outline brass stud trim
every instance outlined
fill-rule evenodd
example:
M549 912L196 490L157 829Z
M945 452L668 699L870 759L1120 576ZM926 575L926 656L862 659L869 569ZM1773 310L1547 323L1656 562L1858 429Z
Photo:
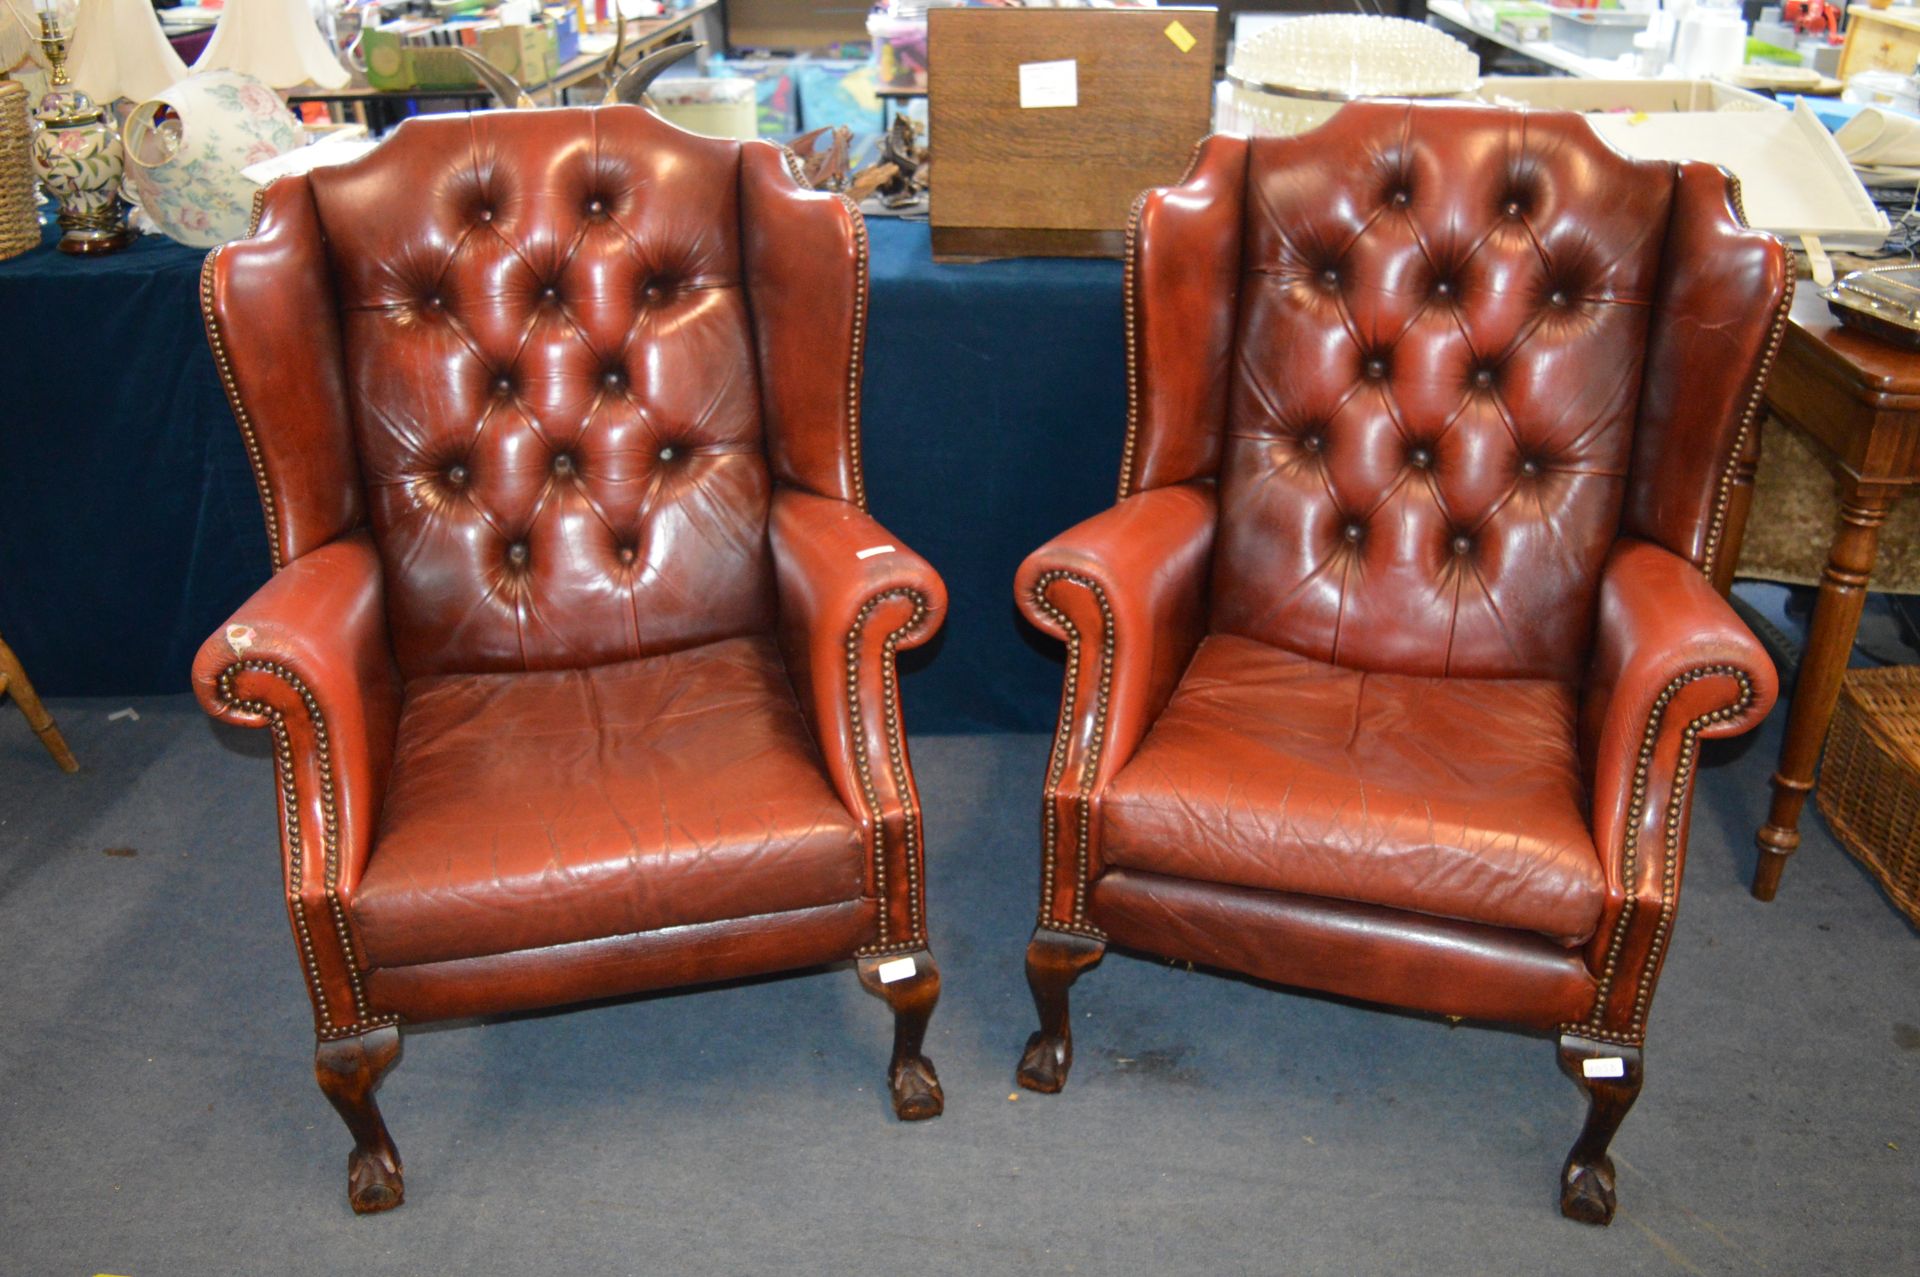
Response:
M231 244L223 244L210 251L202 265L200 295L203 322L219 378L241 431L262 506L268 535L271 565L276 572L285 566L280 543L278 512L268 479L263 455L253 422L238 389L222 328L214 307L214 277L220 257ZM250 238L258 229L265 188L256 194L252 225L247 233Z
M1760 428L1759 414L1789 319L1795 292L1795 281L1790 275L1773 319L1767 344L1755 377L1749 389L1747 404L1733 444L1723 464L1717 485L1707 539L1703 552L1701 570L1711 580L1723 545L1723 536L1736 473L1752 432ZM1736 179L1732 186L1737 211L1739 187ZM1743 225L1746 217L1741 211L1740 215Z
M1645 1024L1665 947L1671 934L1679 886L1680 844L1686 833L1683 818L1698 754L1698 738L1705 727L1744 715L1756 698L1752 683L1745 671L1731 665L1711 665L1690 670L1669 681L1655 701L1636 758L1633 785L1627 816L1622 876L1626 897L1611 935L1593 1006L1585 1022L1563 1024L1562 1031L1620 1045L1639 1046L1644 1042ZM1735 702L1696 717L1685 727L1664 816L1664 856L1659 907L1652 940L1640 970L1631 1020L1625 1027L1608 1027L1605 1022L1622 955L1636 915L1640 825L1644 815L1652 758L1657 749L1667 710L1676 695L1687 685L1707 677L1731 677L1740 686L1740 696Z
M930 614L929 600L921 590L905 586L885 590L869 598L855 616L844 641L849 732L857 775L874 830L872 854L876 898L881 902L878 940L855 951L857 956L870 956L925 948L923 864L919 808L908 779L905 738L898 687L896 656L899 641L922 626ZM913 610L907 620L884 637L879 665L888 771L902 808L906 904L908 909L908 935L897 939L893 936L887 877L885 821L866 744L860 696L861 657L868 620L883 603L903 598L912 602Z
M275 738L274 762L285 829L288 858L286 896L315 1013L317 1034L322 1041L351 1036L401 1022L397 1015L370 1015L361 970L339 893L339 819L329 734L316 697L306 683L286 665L262 659L239 660L223 669L217 682L220 699L235 709L265 719ZM240 698L234 694L234 681L243 672L263 673L281 680L302 700L314 733L323 820L323 893L346 969L353 1002L353 1022L347 1025L335 1024L318 970L317 958L302 898L306 871L298 791L289 729L282 711L263 700Z
M1065 680L1043 807L1043 877L1039 924L1056 929L1076 929L1076 933L1103 940L1105 935L1087 921L1087 896L1090 885L1091 795L1105 743L1112 684L1115 643L1113 612L1104 589L1092 578L1064 569L1044 572L1035 583L1031 596L1036 606L1062 629L1068 646ZM1059 848L1058 805L1079 702L1079 666L1083 636L1068 614L1047 597L1048 588L1062 580L1089 591L1102 615L1099 683L1095 693L1094 725L1086 760L1077 779L1076 805L1074 906L1070 923L1064 924L1053 916L1057 858Z
M1140 224L1148 198L1172 188L1150 188L1136 196L1129 209L1123 252L1124 339L1125 344L1127 412L1117 498L1123 500L1131 493L1140 419L1140 361L1137 343L1139 337L1137 248ZM1204 150L1216 135L1208 134L1193 145L1186 168L1174 187L1187 185L1198 167Z

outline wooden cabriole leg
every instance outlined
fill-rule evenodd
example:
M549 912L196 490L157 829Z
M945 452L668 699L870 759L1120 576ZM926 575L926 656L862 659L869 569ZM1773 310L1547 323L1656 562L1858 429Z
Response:
M895 1027L893 1048L889 1069L889 1084L894 1112L901 1121L918 1121L941 1115L945 1100L935 1069L922 1050L926 1029L939 998L941 983L939 971L929 952L923 948L912 953L860 958L856 966L861 986L886 1001L894 1013Z
M1798 823L1806 799L1813 787L1815 774L1862 613L1879 532L1895 492L1856 483L1844 490L1838 531L1824 569L1810 631L1793 694L1767 821L1756 834L1759 854L1751 889L1757 899L1770 902L1775 896L1786 861L1800 846Z
M1596 1225L1610 1224L1615 1211L1616 1199L1614 1166L1608 1154L1610 1143L1639 1094L1643 1079L1643 1057L1640 1049L1595 1041L1572 1033L1563 1033L1559 1040L1559 1064L1588 1097L1588 1112L1582 1129L1563 1166L1560 1190L1560 1211L1569 1219Z
M355 1213L374 1213L399 1207L404 1198L401 1161L373 1094L401 1053L401 1034L397 1027L389 1026L364 1035L317 1043L314 1067L318 1084L351 1132L356 1144L349 1156L349 1199Z
M61 769L69 773L78 772L79 766L51 716L45 709L17 657L4 641L0 641L0 695L10 694L46 750Z
M1041 1026L1028 1040L1016 1075L1019 1086L1041 1093L1056 1093L1064 1087L1072 1061L1069 991L1076 978L1099 963L1107 946L1097 938L1037 927L1027 951L1026 972Z

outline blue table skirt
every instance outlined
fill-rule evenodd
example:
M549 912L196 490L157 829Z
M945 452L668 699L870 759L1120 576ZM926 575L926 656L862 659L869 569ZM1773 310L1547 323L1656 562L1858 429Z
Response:
M0 629L45 694L104 695L184 691L195 649L270 573L263 521L248 463L203 337L197 294L201 253L150 236L128 251L97 261L68 258L46 247L0 264L0 396ZM932 264L925 224L872 221L872 295L864 397L867 482L873 513L945 575L953 603L943 636L903 659L909 727L916 731L1049 730L1058 708L1059 648L1020 621L1010 596L1013 572L1024 555L1049 537L1111 503L1125 422L1121 272L1118 262L1027 260L957 266Z

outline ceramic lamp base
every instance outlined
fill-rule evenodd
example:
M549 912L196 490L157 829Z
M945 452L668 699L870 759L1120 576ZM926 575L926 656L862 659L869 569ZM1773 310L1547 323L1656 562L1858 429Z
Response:
M124 225L117 228L79 228L66 230L56 247L63 253L81 256L102 255L118 251L132 244L136 237L136 233Z

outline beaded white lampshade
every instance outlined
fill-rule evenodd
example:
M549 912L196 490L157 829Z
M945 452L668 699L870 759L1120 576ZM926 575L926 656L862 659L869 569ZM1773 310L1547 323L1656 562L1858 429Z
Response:
M1329 14L1302 17L1281 22L1236 47L1227 75L1231 87L1224 104L1222 125L1230 131L1274 135L1304 132L1330 117L1342 102L1364 97L1456 97L1471 93L1479 83L1479 59L1465 44L1421 23L1377 16Z

